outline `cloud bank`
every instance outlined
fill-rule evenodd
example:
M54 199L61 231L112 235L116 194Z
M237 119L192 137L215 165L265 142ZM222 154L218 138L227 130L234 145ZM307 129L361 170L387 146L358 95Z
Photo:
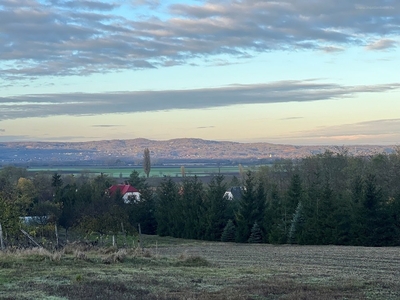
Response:
M139 112L162 111L177 109L202 109L235 105L314 101L321 100L332 100L347 97L351 97L359 93L371 93L395 90L400 88L400 83L375 85L347 86L330 83L321 83L314 80L306 80L302 81L281 81L262 84L240 85L233 85L225 87L184 90L151 91L129 92L97 93L45 94L24 95L12 97L0 97L0 120L33 117L40 117L60 115L94 115L110 113L130 113Z
M400 33L400 2L395 0L360 0L356 1L340 0L313 1L303 0L272 1L266 0L228 0L198 1L196 5L172 4L160 9L160 1L150 0L117 1L113 2L104 1L26 0L2 0L0 6L0 78L9 81L15 79L33 79L44 76L84 75L134 69L157 68L191 63L193 59L203 59L223 55L237 58L250 56L265 52L309 49L336 52L354 46L376 51L395 47ZM139 7L150 6L154 10L154 15L142 14Z

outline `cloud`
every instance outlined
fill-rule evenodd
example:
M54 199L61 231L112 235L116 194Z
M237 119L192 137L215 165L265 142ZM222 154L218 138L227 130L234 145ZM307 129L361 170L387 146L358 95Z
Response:
M201 126L199 127L195 128L197 129L204 129L215 128L215 126Z
M340 52L344 51L344 48L340 47L330 46L323 46L325 47L321 47L321 50L327 53L333 53Z
M106 128L119 127L122 125L109 125L103 124L105 125L92 125L92 127Z
M346 86L330 83L321 83L313 80L294 81L281 81L261 84L239 85L230 85L225 87L182 90L148 91L126 92L92 93L46 94L34 94L0 98L0 120L33 117L40 117L60 115L93 115L111 113L127 113L157 111L163 111L175 109L203 109L213 107L221 107L234 105L316 101L321 100L331 100L354 96L359 93L370 93L390 91L400 88L400 83L374 85Z
M226 0L200 1L195 4L174 4L167 6L168 15L143 15L143 9L131 9L128 14L121 14L129 5L157 7L161 2L153 0L140 0L111 2L103 1L72 1L52 0L48 2L39 0L3 0L0 5L0 77L5 80L30 79L47 76L85 75L131 69L156 68L193 63L194 59L206 59L223 55L239 59L271 51L285 51L309 49L336 52L351 46L362 47L377 38L382 40L366 47L376 50L392 48L400 33L400 2L393 0L385 1L385 6L378 6L376 0L329 0L317 2L302 0L290 0L283 2L263 0Z
M1 129L0 127L0 132L5 132L5 129Z
M112 4L104 2L96 1L87 1L83 0L77 1L71 1L55 0L51 0L51 4L54 6L57 6L70 9L77 10L102 11L110 11L116 8L117 6L116 4Z
M380 40L373 42L366 46L366 49L369 50L383 50L397 47L397 42L393 40L389 39L380 39Z
M337 140L347 144L377 144L377 140L379 144L398 144L400 139L400 119L383 119L381 120L375 120L363 122L318 128L314 130L306 131L298 131L289 136L283 137L281 138L286 142L290 142L301 141L301 143L307 143L307 141L314 144L337 144Z
M303 117L288 117L286 118L282 118L279 120L284 120L284 121L288 120L292 120L303 119Z
M133 0L132 3L132 5L137 6L147 6L153 9L154 9L160 6L160 0Z

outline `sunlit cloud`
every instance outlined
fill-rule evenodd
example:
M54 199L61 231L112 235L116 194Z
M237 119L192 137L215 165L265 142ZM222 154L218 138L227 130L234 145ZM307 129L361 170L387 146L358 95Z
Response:
M156 0L108 1L73 1L51 0L47 1L31 0L17 1L3 0L0 7L0 77L9 81L23 78L32 80L45 76L89 75L90 74L194 64L194 59L206 60L219 55L227 55L233 60L273 51L288 51L321 50L328 53L342 52L351 47L364 47L369 50L386 50L394 47L398 42L400 19L400 3L396 1L386 1L384 6L378 5L376 0L351 1L331 0L316 2L290 0L285 2L244 0L240 1L227 0L201 1L190 4L174 3L167 5L165 14L162 19L155 15L143 15L136 8L144 6L157 9L161 2ZM130 12L122 15L121 10Z
M393 40L389 39L381 39L379 40L374 42L366 46L366 49L369 50L382 50L389 49L397 47L397 42Z

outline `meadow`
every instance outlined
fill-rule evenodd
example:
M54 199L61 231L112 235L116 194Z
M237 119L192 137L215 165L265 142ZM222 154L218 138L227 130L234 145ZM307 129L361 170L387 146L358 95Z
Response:
M400 293L400 249L387 247L378 248L331 246L309 246L223 243L186 240L154 236L144 236L142 240L143 249L132 247L119 248L106 246L98 247L88 243L78 243L68 244L61 250L53 252L42 249L12 250L0 252L0 299L7 299L259 299L400 299Z
M89 175L96 176L102 173L115 178L122 177L127 179L133 170L136 170L141 176L145 176L142 166L122 167L116 167L94 166L87 167L75 166L57 166L55 167L32 167L27 169L28 171L33 173L40 172L45 172L53 174L56 172L60 174L70 174L77 176L84 174ZM220 173L225 174L239 175L239 170L238 166L223 166L219 167L214 165L210 166L204 165L195 166L191 165L192 166L185 166L185 172L187 176L208 176ZM165 176L178 177L182 177L181 166L152 166L150 173L150 177L161 177Z

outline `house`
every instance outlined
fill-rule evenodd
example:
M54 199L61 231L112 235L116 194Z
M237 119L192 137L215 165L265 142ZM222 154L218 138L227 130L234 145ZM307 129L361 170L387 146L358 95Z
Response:
M140 201L141 197L141 195L139 191L134 187L128 184L116 184L118 185L113 185L105 191L110 196L114 195L118 190L119 192L122 197L124 201L124 203L128 204L132 202L130 201L133 200L133 202Z
M228 200L238 200L242 197L242 193L244 189L243 187L235 186L233 187L232 187L228 190L225 193L223 197L227 199Z

